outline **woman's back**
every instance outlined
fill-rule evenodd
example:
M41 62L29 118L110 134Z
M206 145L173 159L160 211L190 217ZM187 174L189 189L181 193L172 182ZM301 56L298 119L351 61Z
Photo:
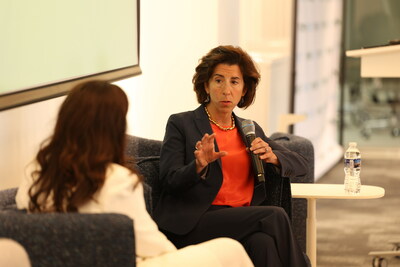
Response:
M158 230L157 226L146 210L143 195L143 187L136 174L132 173L129 169L117 164L111 164L107 167L106 174L106 178L104 184L99 191L94 194L93 199L78 208L78 212L85 213L119 213L129 216L134 222L134 226L136 242L136 255L142 258L153 257L158 255L176 250L175 246ZM32 179L27 175L18 190L16 200L18 209L27 209L30 201L28 191L32 184Z

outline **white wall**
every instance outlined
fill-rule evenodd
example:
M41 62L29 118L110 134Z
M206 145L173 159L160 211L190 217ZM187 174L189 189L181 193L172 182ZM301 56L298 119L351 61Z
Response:
M149 1L141 1L141 53L140 64L143 72L141 76L126 80L118 83L129 95L131 108L128 115L129 127L129 133L155 139L163 139L165 124L170 114L193 109L197 104L191 81L198 59L206 53L213 47L218 45L218 1L211 0L195 1L177 0L169 1L155 0Z
M237 109L236 113L240 116L254 120L263 128L268 136L277 131L279 115L289 113L290 111L290 96L291 92L290 83L290 79L292 51L292 32L294 4L293 0L255 0L249 1L243 0L239 2L240 6L239 42L241 47L249 52L258 65L261 76L261 80L257 90L257 94L254 104L245 110Z
M166 122L170 114L193 109L198 106L191 81L199 59L212 48L220 44L229 44L240 45L250 52L259 52L259 47L254 46L254 36L262 32L258 41L260 43L268 37L269 48L262 51L264 56L268 57L267 50L281 46L288 48L287 44L283 46L289 33L287 28L290 15L282 16L285 11L290 11L290 0L254 0L250 6L248 0L200 0L196 1L178 0L141 0L140 45L140 64L143 72L140 76L117 82L130 97L130 109L128 115L128 133L149 138L162 140ZM41 142L51 133L59 106L64 97L62 97L11 110L0 112L0 189L17 186L23 174L23 168L34 157ZM257 16L245 15L249 8L256 9L259 4ZM249 118L263 113L256 110L247 112ZM270 25L282 26L286 30L278 31ZM267 25L265 19L260 20L264 11L268 15ZM269 4L280 12L275 12L269 8ZM260 102L264 110L269 104ZM273 54L277 51L285 51L285 49L274 49ZM245 41L252 35L251 43ZM265 84L275 84L270 79ZM282 98L282 105L288 105ZM280 85L273 90L281 90Z
M60 104L64 97L60 97L54 99L17 108L0 112L0 175L0 189L8 188L17 185L23 173L24 168L29 161L33 159L38 149L41 142L50 135L55 121L57 111Z
M152 9L152 16L148 17L141 16L141 66L144 72L141 77L130 79L117 83L126 90L130 97L131 110L128 116L130 125L128 132L135 135L156 139L163 139L165 124L170 114L194 109L198 105L195 96L191 80L199 59L212 48L220 44L239 45L252 55L259 67L262 76L255 103L251 107L243 111L239 109L235 111L238 115L255 120L270 134L276 131L279 114L289 113L290 81L292 12L293 6L292 0L254 0L250 2L245 0L193 1L182 1L177 1L179 10L187 10L173 15L176 20L169 20L162 23L154 23L154 17L163 17L165 9L172 5L159 1L162 5L154 9L153 1L141 1L142 10ZM150 32L151 36L145 34ZM151 34L155 32L160 34Z

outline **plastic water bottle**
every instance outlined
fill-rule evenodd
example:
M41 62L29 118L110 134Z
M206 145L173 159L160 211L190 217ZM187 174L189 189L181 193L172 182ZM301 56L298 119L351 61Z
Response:
M344 170L345 174L344 187L346 193L351 194L359 194L361 187L360 175L361 169L361 154L357 146L357 142L349 142L349 146L344 155Z

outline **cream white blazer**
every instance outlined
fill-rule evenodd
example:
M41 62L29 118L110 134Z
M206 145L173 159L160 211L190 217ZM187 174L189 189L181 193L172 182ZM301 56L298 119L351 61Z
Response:
M168 240L164 234L159 231L157 226L148 213L145 206L142 183L138 182L138 178L136 174L130 172L130 170L122 166L115 164L110 164L106 172L106 178L103 187L94 195L94 199L88 202L84 205L78 208L79 213L119 213L124 214L133 219L134 223L135 239L136 253L137 257L144 259L144 258L153 257L176 250L175 246ZM28 191L33 181L30 173L33 167L29 167L27 173L18 190L16 198L17 207L20 209L28 209L29 201Z

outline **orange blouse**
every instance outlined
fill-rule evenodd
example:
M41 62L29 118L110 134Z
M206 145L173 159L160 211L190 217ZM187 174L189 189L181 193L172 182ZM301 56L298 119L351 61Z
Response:
M212 204L213 205L226 205L234 207L245 206L249 206L252 199L254 187L254 180L252 175L250 158L247 151L244 143L237 128L229 131L223 131L213 124L211 124L213 132L217 135L215 136L219 151L225 151L229 154L221 158L222 165L223 183L217 195Z

